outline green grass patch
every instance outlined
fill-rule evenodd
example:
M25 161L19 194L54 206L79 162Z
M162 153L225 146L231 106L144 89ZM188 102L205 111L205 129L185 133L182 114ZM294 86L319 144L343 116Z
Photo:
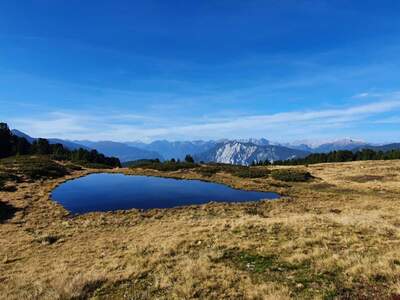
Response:
M230 250L225 252L222 258L224 262L232 265L251 274L254 280L260 281L275 282L288 286L294 295L299 298L304 299L312 299L316 297L320 297L324 299L333 299L341 296L341 291L345 291L342 287L341 274L340 270L334 270L318 273L314 271L309 261L297 263L289 263L281 260L279 256L275 254L270 254L262 255L245 251Z
M271 173L272 178L276 180L288 182L304 182L308 181L314 177L309 173L310 172L300 170L292 169L279 169L277 170L273 170Z

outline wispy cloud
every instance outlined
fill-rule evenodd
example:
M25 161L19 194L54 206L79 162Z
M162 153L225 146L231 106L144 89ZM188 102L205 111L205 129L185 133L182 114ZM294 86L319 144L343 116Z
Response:
M400 110L400 100L388 100L353 106L317 110L299 111L292 111L272 114L250 115L237 117L231 116L225 118L193 120L190 123L186 121L176 124L167 117L161 118L154 118L144 115L119 113L95 115L85 114L81 112L53 112L39 118L23 118L13 120L13 127L23 130L34 136L55 137L74 139L114 140L122 141L133 140L149 140L161 138L174 139L212 138L265 137L277 140L294 139L303 135L309 138L324 136L330 130L352 128L363 122L375 122L370 119L380 117L386 113L391 113Z
M360 93L353 96L352 98L356 98L354 99L361 98L366 98L371 96L371 93L365 92L364 93Z
M391 99L395 99L399 97L400 96L400 92L398 91L392 91L390 92L363 92L352 96L353 99L370 98L383 98L383 97Z

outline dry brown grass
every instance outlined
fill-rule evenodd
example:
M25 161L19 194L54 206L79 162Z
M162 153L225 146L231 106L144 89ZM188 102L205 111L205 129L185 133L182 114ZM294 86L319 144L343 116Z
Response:
M237 204L212 203L200 206L142 212L136 210L112 213L94 213L71 218L64 209L50 200L49 194L55 186L66 179L84 175L91 171L77 171L66 178L18 184L16 192L0 192L0 200L13 211L0 225L0 299L267 299L289 299L293 298L324 299L390 299L400 292L400 161L375 161L332 164L311 165L306 169L317 179L304 183L282 183L269 178L244 179L220 172L206 178L190 169L167 173L149 170L132 170L122 169L114 172L202 179L225 183L235 187L280 192L286 196L277 201Z

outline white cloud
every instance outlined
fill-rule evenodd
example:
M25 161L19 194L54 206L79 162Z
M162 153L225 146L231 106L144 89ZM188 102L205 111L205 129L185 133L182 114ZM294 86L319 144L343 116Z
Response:
M352 98L365 98L370 96L370 93L364 92L366 93L361 93L353 96Z
M19 119L13 120L12 126L34 136L76 139L111 140L118 141L160 139L158 138L177 139L258 137L262 136L279 140L317 137L331 135L333 130L345 130L353 127L362 122L368 122L369 118L400 109L400 100L395 100L369 103L362 105L341 108L303 111L295 111L264 115L252 115L237 117L231 116L227 118L191 120L191 123L181 121L178 125L170 125L175 123L165 117L156 119L143 115L124 113L114 113L99 115L89 115L76 112L54 112L41 118Z
M375 92L365 92L357 94L351 97L354 99L371 98L384 98L382 97L391 98L397 98L400 96L400 92L398 91L393 91L391 92L379 92L381 93Z

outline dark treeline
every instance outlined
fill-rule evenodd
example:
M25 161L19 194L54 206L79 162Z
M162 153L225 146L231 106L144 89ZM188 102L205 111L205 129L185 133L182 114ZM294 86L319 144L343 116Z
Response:
M311 154L304 158L293 159L284 161L276 161L272 164L277 165L300 165L321 163L338 162L365 161L363 160L383 160L400 159L400 150L392 150L384 152L382 151L376 151L369 149L364 149L359 151L354 152L346 150L338 151L334 151L327 153L317 153ZM270 162L261 162L256 165L261 165L270 164Z
M71 161L94 164L101 164L114 167L117 167L121 165L119 159L114 157L108 157L94 150L87 150L81 148L77 150L70 150L66 148L61 144L50 144L47 139L40 138L36 140L31 144L24 138L13 135L6 123L0 123L0 158L3 158L18 155L48 155L57 160L62 160Z

